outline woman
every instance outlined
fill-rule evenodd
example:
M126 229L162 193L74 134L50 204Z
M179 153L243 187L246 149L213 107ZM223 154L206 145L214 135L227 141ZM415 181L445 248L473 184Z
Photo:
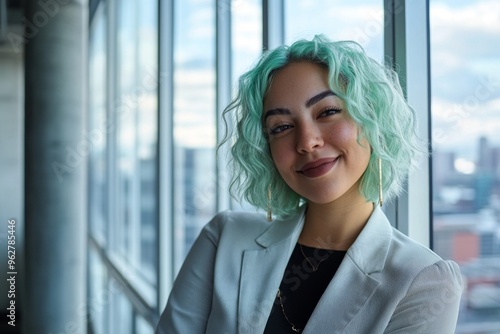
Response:
M454 333L461 292L461 278L458 266L454 262L446 261L391 227L381 208L383 197L390 199L397 195L417 152L413 112L404 99L396 75L373 60L354 42L332 42L319 35L311 41L298 41L289 47L283 46L264 54L254 68L240 78L238 95L225 111L225 118L236 117L235 134L226 136L226 141L235 141L231 149L234 175L230 189L269 214L241 212L224 212L217 215L203 230L191 250L176 280L157 329L160 333Z

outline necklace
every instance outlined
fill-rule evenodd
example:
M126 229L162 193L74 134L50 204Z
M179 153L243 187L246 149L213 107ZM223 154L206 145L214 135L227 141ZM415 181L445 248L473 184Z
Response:
M303 250L303 248L301 244L299 242L299 246L302 254L305 260L309 263L312 268L313 272L316 272L318 270L319 266L325 259L321 259L318 263L317 266L314 266L313 264L305 254Z
M292 330L295 332L300 333L302 332L302 329L297 328L294 323L291 322L287 316L285 312L284 305L282 300L282 296L281 291L278 287L277 297L278 297L282 312L287 322L292 326Z

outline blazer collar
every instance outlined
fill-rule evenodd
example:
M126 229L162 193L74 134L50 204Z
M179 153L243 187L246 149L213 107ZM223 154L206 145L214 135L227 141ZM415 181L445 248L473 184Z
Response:
M381 271L383 269L387 255L389 251L390 241L392 237L392 228L387 218L380 207L376 203L374 209L368 221L355 241L348 250L347 255L365 274ZM267 248L285 239L289 242L295 245L302 230L307 206L304 204L296 215L273 222L267 230L256 239L256 243L265 248Z
M347 255L360 269L363 273L368 274L381 271L384 267L386 258L388 254L393 231L391 226L387 218L380 207L375 204L375 207L367 223L355 241L348 250Z
M262 248L245 250L243 253L238 302L238 333L263 333L287 264L303 227L305 210L304 205L297 214L290 217L274 221L265 232L256 239L256 243Z
M270 227L256 239L257 244L265 248L269 247L278 242L287 239L293 241L297 241L302 229L304 222L305 214L307 205L302 205L299 209L298 213L292 216L287 217L282 219L277 219L275 222L271 223Z

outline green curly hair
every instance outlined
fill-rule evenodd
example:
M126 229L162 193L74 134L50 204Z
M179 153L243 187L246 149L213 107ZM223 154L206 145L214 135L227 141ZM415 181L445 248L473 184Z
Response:
M237 95L224 111L223 116L226 129L226 135L218 147L218 152L225 143L231 143L229 162L232 172L230 187L231 195L238 199L243 198L256 207L266 210L271 205L273 213L281 216L295 213L303 199L286 184L275 167L270 151L262 120L264 99L274 75L281 69L293 62L309 61L321 64L327 68L330 88L345 102L347 112L359 127L371 146L371 154L368 166L362 177L359 191L367 201L379 202L379 177L378 158L382 159L382 187L385 201L392 199L401 193L405 179L421 148L417 137L414 111L405 100L397 75L393 70L380 64L368 56L360 45L352 41L342 41L334 42L319 34L311 40L300 40L289 46L282 46L264 53L254 67L240 76ZM268 190L271 190L271 203L268 203Z

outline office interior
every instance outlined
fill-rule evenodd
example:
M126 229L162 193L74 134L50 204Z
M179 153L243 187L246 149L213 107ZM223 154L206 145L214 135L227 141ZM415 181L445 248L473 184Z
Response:
M371 57L397 70L404 93L417 114L419 136L429 142L430 154L423 156L408 179L404 194L383 208L394 227L460 265L465 284L456 333L500 333L500 115L500 48L500 2L488 0L455 1L447 0L83 0L0 0L0 230L2 278L0 282L0 333L101 333L140 334L153 333L183 259L202 227L220 210L256 210L229 195L230 171L224 154L215 155L217 144L225 134L221 114L234 96L238 77L253 65L263 51L322 33L333 40L355 40Z

